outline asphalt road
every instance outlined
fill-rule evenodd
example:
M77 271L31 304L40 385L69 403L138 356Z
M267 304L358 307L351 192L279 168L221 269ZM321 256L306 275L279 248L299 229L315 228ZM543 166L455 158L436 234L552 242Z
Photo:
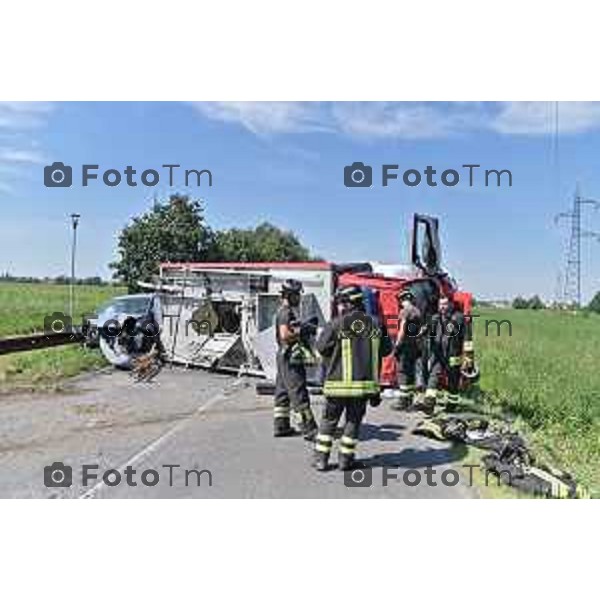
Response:
M368 410L358 454L371 469L354 475L355 481L365 484L371 478L371 486L348 487L343 473L335 469L320 474L310 467L312 447L300 437L277 439L272 437L272 398L254 394L255 380L166 367L152 383L133 383L127 373L116 371L84 377L70 383L64 393L0 396L0 498L454 498L477 497L477 490L469 485L468 469L460 468L461 460L448 444L410 434L420 416L394 412L385 404ZM44 468L58 461L72 469L72 486L47 488L44 481ZM322 398L314 397L315 411L319 416ZM84 483L82 478L85 464L90 478ZM103 474L110 469L114 470L103 481Z

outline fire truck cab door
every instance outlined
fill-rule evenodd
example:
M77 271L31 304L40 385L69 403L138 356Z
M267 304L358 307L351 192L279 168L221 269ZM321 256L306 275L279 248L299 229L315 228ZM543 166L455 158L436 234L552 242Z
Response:
M437 218L426 215L415 214L413 224L411 255L412 263L423 271L426 275L431 276L442 274L441 264L442 260L440 243L438 229L439 222Z

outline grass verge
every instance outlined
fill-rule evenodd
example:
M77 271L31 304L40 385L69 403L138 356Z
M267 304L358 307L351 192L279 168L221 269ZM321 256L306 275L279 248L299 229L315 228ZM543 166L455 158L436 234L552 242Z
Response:
M595 497L600 496L600 367L600 317L595 315L575 314L553 311L511 310L480 310L481 317L475 319L475 342L481 368L480 397L491 409L500 410L514 420L513 426L527 438L537 457L544 461L571 472ZM488 323L504 321L497 336L497 325ZM506 321L510 322L512 329L511 336Z
M83 372L94 370L107 365L106 361L99 350L83 348L78 345L70 345L0 356L0 394L19 392L50 391L60 390L65 380Z

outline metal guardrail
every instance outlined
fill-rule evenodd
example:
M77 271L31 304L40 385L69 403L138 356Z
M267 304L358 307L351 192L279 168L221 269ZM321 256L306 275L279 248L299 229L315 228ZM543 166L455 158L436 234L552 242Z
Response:
M83 342L83 335L79 332L72 332L70 333L53 333L49 334L43 333L34 334L27 336L22 336L0 339L0 355L15 353L63 345Z

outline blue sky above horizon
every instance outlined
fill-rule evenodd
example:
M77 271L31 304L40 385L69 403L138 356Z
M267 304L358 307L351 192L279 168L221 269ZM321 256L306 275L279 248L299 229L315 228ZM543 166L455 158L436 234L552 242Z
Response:
M317 254L331 260L407 261L409 224L414 211L440 216L446 266L463 287L489 299L536 294L552 299L564 261L568 227L554 225L554 215L569 208L577 181L586 196L600 197L600 103L560 103L558 148L555 137L555 104L543 102L467 103L396 103L206 102L190 103L128 102L0 103L0 200L4 206L0 223L0 270L22 275L54 275L69 272L69 213L81 212L77 274L109 276L108 263L114 259L117 232L132 218L175 190L205 199L207 221L215 228L253 226L265 220L294 231ZM177 162L184 168L209 168L213 174L213 187L168 187L164 181L154 188L122 185L111 189L96 181L88 187L46 188L43 184L43 166L58 160L75 167L88 162L122 170L130 164L139 171ZM421 185L412 189L393 181L387 188L379 185L377 167L384 163L400 164L400 171L432 165L438 172L454 167L461 172L461 183L455 187ZM513 187L484 187L481 180L471 189L460 165L466 163L482 164L482 169L511 169ZM585 297L600 288L600 245L595 240L584 240L582 250ZM347 189L343 184L343 166L358 160L374 166L374 186L370 189ZM600 230L600 211L586 210L585 227Z

